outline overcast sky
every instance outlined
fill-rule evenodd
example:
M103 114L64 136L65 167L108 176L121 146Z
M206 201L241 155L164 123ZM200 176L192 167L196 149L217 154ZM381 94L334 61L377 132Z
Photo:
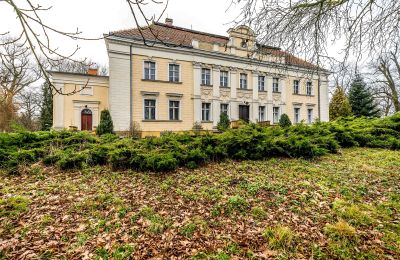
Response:
M38 3L44 6L52 6L51 10L42 13L41 16L44 22L60 30L72 32L79 28L83 36L93 38L100 37L107 32L135 27L133 17L125 0L59 0L55 1L45 0L34 0L34 3ZM174 19L174 25L212 33L226 35L226 32L231 26L230 22L235 18L240 9L232 7L227 11L231 1L229 0L170 0L168 8L161 20L163 22L166 16ZM78 42L55 35L51 35L53 47L57 47L65 54L69 53L74 50L78 44L81 48L77 54L77 57L87 57L102 64L107 64L108 60L104 40ZM0 34L9 31L13 36L21 31L18 22L15 18L15 15L6 3L0 1ZM146 13L160 15L161 11L160 6L154 5L146 6Z

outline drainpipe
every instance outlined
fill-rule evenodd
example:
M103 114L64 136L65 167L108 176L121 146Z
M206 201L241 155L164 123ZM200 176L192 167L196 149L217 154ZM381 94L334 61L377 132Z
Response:
M321 97L320 92L321 88L320 79L320 73L318 70L318 119L321 120L321 103L320 105Z
M130 120L129 124L130 128L129 131L132 127L132 115L133 103L132 105L133 99L133 93L132 95L133 87L133 83L132 62L132 45L130 45L130 67L129 65L130 73L129 71L130 75L130 110L129 114L130 116Z

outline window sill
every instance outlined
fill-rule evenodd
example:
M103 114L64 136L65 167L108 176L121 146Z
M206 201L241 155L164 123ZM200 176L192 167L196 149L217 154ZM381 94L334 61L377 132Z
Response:
M157 80L147 79L142 79L143 82L155 82L160 83L175 84L182 84L182 82L172 81Z
M221 86L218 88L226 89L230 89L230 87L225 86Z
M201 121L201 123L213 123L213 121Z
M182 120L148 120L144 119L144 120L141 121L143 122L182 122Z
M242 88L237 88L237 90L250 91L252 91L252 89Z
M273 91L273 93L277 94L281 94L281 92L277 91Z
M199 85L202 87L213 87L213 85L201 84Z
M258 90L258 92L264 93L268 93L267 92L266 90Z
M314 97L315 95L299 94L295 93L292 94L298 96L303 96Z

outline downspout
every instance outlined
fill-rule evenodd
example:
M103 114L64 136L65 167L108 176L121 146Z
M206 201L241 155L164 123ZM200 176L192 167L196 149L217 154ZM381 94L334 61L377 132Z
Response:
M132 128L132 114L133 106L132 101L133 103L133 92L132 94L133 88L133 84L132 61L132 45L130 45L130 67L129 65L130 71L130 110L129 115L130 123L129 121L130 131Z

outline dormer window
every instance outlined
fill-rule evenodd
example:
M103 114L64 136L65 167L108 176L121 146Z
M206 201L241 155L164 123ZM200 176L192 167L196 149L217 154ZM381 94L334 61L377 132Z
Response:
M241 43L241 47L243 48L247 48L247 41L243 40Z

